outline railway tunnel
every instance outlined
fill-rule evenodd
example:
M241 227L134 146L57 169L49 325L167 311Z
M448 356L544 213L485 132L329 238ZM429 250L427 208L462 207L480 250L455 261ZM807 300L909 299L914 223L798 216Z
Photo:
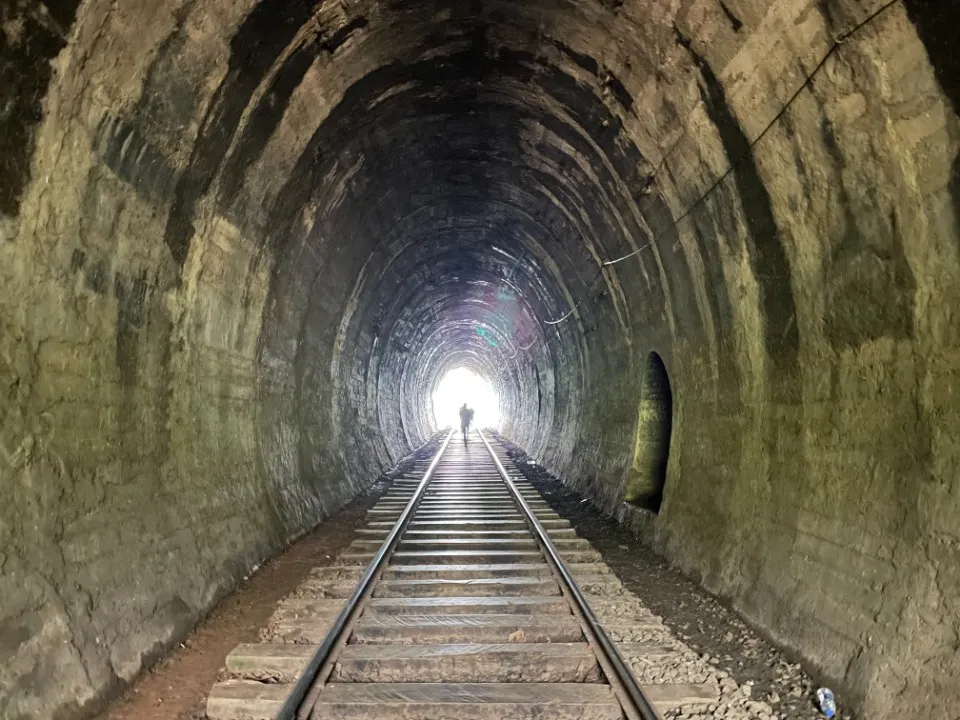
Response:
M498 394L503 435L633 530L639 538L849 692L866 717L952 717L960 703L960 445L960 324L957 319L960 230L958 5L930 0L473 0L459 4L437 0L12 0L0 6L0 450L0 716L19 719L84 717L152 662L257 565L341 507L435 432L431 395L451 369L466 368L488 381Z

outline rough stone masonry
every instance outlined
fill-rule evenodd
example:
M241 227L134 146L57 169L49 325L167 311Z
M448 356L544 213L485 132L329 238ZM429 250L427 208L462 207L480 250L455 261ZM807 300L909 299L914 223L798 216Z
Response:
M960 243L959 4L930 0L9 0L0 9L0 716L14 720L85 717L157 657L257 563L337 509L433 432L428 395L448 369L466 365L486 375L500 390L507 437L641 530L645 540L852 696L866 718L955 717L960 703ZM658 514L622 502L649 412L642 411L651 351L662 358L672 396L669 460Z

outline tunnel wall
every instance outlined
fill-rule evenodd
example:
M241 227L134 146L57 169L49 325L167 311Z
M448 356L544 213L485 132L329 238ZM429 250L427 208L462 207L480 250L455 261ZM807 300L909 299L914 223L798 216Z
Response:
M0 235L0 451L0 716L12 720L84 717L183 636L211 606L266 558L340 506L380 474L377 456L350 475L342 447L334 454L326 442L299 466L298 428L274 417L299 388L280 357L264 357L260 325L277 307L267 307L271 268L259 241L228 218L197 207L187 220L188 244L177 244L168 215L201 184L195 141L211 129L201 127L218 80L228 74L229 42L253 4L233 1L187 18L187 4L90 2L74 13L77 3L23 3L1 12L6 40L4 74L2 103L36 101L3 117L0 138L22 145L4 149ZM333 307L322 324L336 332L341 312ZM45 79L50 87L25 87Z
M514 146L491 148L492 161L466 183L493 198L442 196L461 169L417 165L424 147L399 142L390 132L427 126L409 114L373 121L415 79L404 72L422 56L473 52L470 33L423 41L425 29L469 20L433 3L353 3L349 9L292 0L279 4L65 0L4 7L0 131L0 384L3 388L0 530L0 713L13 719L80 716L143 667L264 557L335 509L426 435L416 349L447 326L427 322L449 310L432 295L429 313L416 314L374 293L414 276L424 289L443 278L392 258L428 242L415 233L424 205L438 238L541 232L523 266L526 312L540 321L536 344L509 359L469 350L509 393L515 411L505 430L547 465L642 531L651 544L848 690L867 717L943 716L957 705L958 561L957 339L957 64L944 29L956 26L955 10L932 3L765 1L491 3L496 43L523 46L515 59L527 69L503 84L545 89L546 99L518 91L529 127L515 140L530 164L519 183L509 178ZM635 447L645 359L652 350L664 359L674 395L673 434L664 503L657 518L621 504ZM636 248L640 253L597 274L596 263ZM523 23L540 22L532 33L501 22L514 8ZM515 349L491 316L482 316L511 356ZM490 220L457 224L464 211ZM505 129L488 117L487 136Z
M781 3L725 3L735 22L712 3L693 3L674 22L676 48L657 77L664 85L643 88L650 120L671 141L657 182L668 211L648 200L646 214L660 250L665 313L660 323L638 323L631 353L638 360L651 350L664 354L674 391L674 424L665 504L657 518L622 503L632 449L622 435L624 419L601 409L626 392L641 400L640 385L606 377L592 392L599 431L586 421L571 464L557 468L676 563L812 664L869 718L896 717L903 707L926 717L949 717L959 705L957 637L960 543L957 427L958 325L955 317L958 258L956 51L935 28L956 22L955 12L931 3Z

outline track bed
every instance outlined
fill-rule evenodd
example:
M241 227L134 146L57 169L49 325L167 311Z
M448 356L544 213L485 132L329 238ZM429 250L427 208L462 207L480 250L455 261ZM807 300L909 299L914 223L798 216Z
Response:
M466 443L449 437L433 460L421 462L391 488L369 512L366 526L334 567L317 568L292 597L282 602L258 644L238 646L227 659L227 679L213 687L206 711L211 720L335 719L404 720L607 720L657 717L669 707L716 701L715 686L695 683L637 684L622 655L655 663L672 650L654 643L616 642L656 619L610 606L620 585L588 542L576 536L568 521L558 516L512 465L502 448L474 432Z

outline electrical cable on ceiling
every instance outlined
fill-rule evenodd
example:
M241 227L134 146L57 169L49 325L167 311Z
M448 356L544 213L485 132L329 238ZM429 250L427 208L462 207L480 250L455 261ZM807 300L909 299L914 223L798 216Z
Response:
M836 36L833 43L812 71L753 141L749 143L747 153L733 161L726 171L717 178L703 194L672 222L668 230L676 227L719 187L722 182L750 155L755 147L784 115L805 89L809 87L814 79L824 67L828 59L838 50L845 41L902 0L889 0L889 1L851 28ZM650 242L630 253L614 260L609 260L602 263L601 268L613 265L635 256L654 243ZM556 320L544 321L545 325L557 325L570 318L583 301L576 302L567 314ZM669 151L662 159L658 167L650 177L650 183L667 163ZM676 148L679 144L679 140L672 147ZM592 287L592 282L588 289Z

